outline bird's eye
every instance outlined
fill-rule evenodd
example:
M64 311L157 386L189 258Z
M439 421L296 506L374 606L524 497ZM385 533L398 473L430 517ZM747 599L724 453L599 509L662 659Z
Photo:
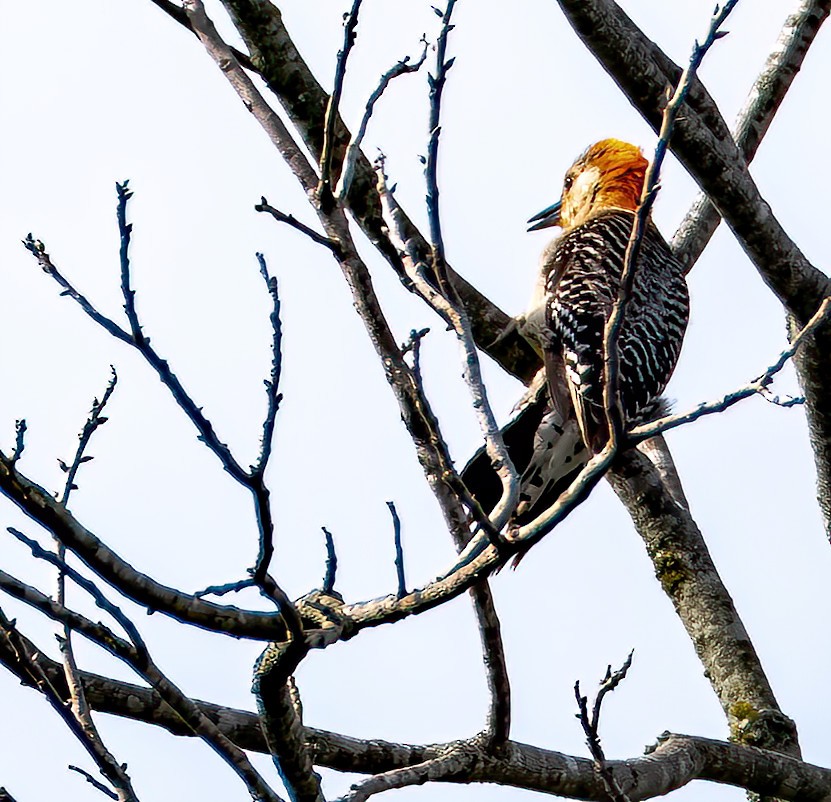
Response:
M573 177L569 176L567 176L564 181L564 190L568 191L572 186L573 184Z

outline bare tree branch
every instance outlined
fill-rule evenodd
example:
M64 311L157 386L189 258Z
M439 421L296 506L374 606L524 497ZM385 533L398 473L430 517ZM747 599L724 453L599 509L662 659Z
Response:
M96 779L84 769L70 764L67 768L79 774L90 784L99 791L112 799L119 799L118 795L112 791L105 785Z
M84 775L90 783L115 799L133 800L137 799L127 772L106 747L91 714L80 677L72 643L72 630L64 624L62 636L59 641L63 658L64 672L70 696L69 710L78 722L78 734L88 742L88 748L103 775L112 782L117 791L113 791L93 778L81 768L74 769ZM66 505L73 490L77 488L75 480L81 464L92 459L85 451L95 431L108 420L103 413L117 383L117 373L111 365L112 376L100 400L94 399L90 413L79 435L79 441L74 458L69 466L59 459L60 466L66 473L65 485L60 504ZM66 547L56 538L57 550L55 565L59 568L56 597L58 604L66 606L66 573L63 569L66 557ZM7 530L32 547L35 543L10 526Z
M620 669L612 673L610 664L593 704L591 716L589 715L587 698L581 694L579 680L575 683L574 690L579 709L578 717L587 739L587 744L599 773L603 779L610 802L631 802L626 794L622 791L609 767L600 741L599 730L600 715L603 701L606 695L615 690L625 677L632 662L633 652L631 652Z
M733 391L714 401L701 403L696 408L685 413L667 416L631 429L627 436L633 440L653 437L675 427L692 422L703 416L724 411L745 398L766 393L774 377L787 363L799 353L800 347L806 343L814 331L825 322L831 308L831 296L825 299L805 326L792 336L790 346L781 353L775 362L771 365L757 378L737 390ZM802 399L792 399L792 402L778 402L784 406L791 406Z
M177 5L170 0L151 0L154 4L176 21L196 35L185 9L181 6ZM236 59L245 69L256 73L258 71L247 54L243 53L235 48L231 47L231 51Z
M319 160L322 150L324 127L321 112L327 105L328 97L299 53L283 23L281 12L268 0L223 0L223 4L233 19L270 91L277 97L310 152ZM474 336L482 348L514 375L529 381L539 367L539 358L530 345L511 325L511 318L459 276L449 271L471 319ZM376 179L372 164L359 152L354 167L354 176L346 199L350 210L366 235L409 288L397 251L388 238L382 216L380 200L375 189ZM341 119L336 116L334 159L338 161L351 138ZM424 258L429 254L429 245L406 217L406 239L416 238Z
M134 568L76 520L72 514L47 491L27 478L16 469L9 458L0 452L0 490L27 515L54 535L96 573L125 595L152 611L163 612L179 620L213 631L236 636L267 640L283 637L286 631L281 616L211 603L161 584Z
M208 18L201 0L185 0L184 7L193 30L217 65L237 93L247 109L253 114L307 193L317 187L317 177L313 168L279 117L268 105L250 78L242 68L231 49L220 37L212 21Z
M251 764L244 752L231 742L202 712L199 707L160 671L153 661L135 627L114 605L110 604L92 583L84 579L65 564L61 568L95 598L96 603L108 610L128 632L133 643L124 640L103 624L97 623L53 601L34 588L21 582L4 571L0 571L0 589L44 614L76 631L127 664L148 682L194 732L200 736L238 775L256 800L267 802L282 802Z
M775 45L760 73L757 77L733 128L733 138L748 164L752 161L786 94L800 69L810 47L828 15L831 4L826 0L800 0L798 7L786 20ZM690 270L706 246L721 220L719 213L705 194L701 194L693 204L678 228L672 240L672 247L676 257Z
M268 204L266 198L262 197L260 203L255 206L255 210L259 212L266 212L279 222L284 223L306 235L310 239L317 244L322 245L330 250L337 257L340 253L340 244L316 232L289 214L284 213Z
M271 455L276 416L282 397L279 391L280 380L282 368L282 355L281 351L282 337L282 327L280 317L280 302L277 278L269 275L267 265L263 254L257 252L256 256L261 273L272 301L272 310L269 316L272 328L272 367L270 377L264 382L267 390L267 411L263 426L263 432L260 453L256 466L252 466L252 475L263 477Z
M469 750L455 749L451 747L445 755L438 756L419 764L391 770L374 776L352 786L351 792L339 798L336 802L364 802L372 796L386 791L425 784L426 782L451 781L455 777L465 777L470 770L475 757Z
M381 97L393 79L401 75L418 71L426 58L428 42L423 36L423 48L421 56L416 62L410 63L410 57L406 56L383 74L378 85L369 98L358 130L350 142L344 158L344 163L336 194L340 203L345 202L348 198L354 176L356 163L361 153L361 145L376 103Z
M30 684L39 690L77 738L98 767L102 775L118 790L114 793L107 787L107 792L112 798L127 802L138 802L129 777L124 767L118 763L100 739L97 730L89 727L87 722L69 706L50 680L39 659L38 655L30 649L30 642L20 634L14 622L9 620L0 609L0 641L4 641L10 649L14 651Z
M325 572L321 588L324 594L332 594L335 585L338 565L337 560L337 554L334 542L334 538L330 531L325 527L320 527L324 535L327 555Z

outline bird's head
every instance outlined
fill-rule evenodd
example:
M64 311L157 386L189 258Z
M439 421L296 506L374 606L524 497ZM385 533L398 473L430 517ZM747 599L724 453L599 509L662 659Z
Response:
M648 163L637 146L615 139L605 139L589 147L574 163L566 173L560 200L530 219L530 231L558 225L565 231L575 228L601 212L613 209L636 210L640 199Z

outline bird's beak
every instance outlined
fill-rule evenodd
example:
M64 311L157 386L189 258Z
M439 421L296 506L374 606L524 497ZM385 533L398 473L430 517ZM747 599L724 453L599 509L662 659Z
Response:
M557 202L546 208L528 220L528 224L534 223L528 227L529 232L553 226L559 225L560 221L560 212L562 201Z

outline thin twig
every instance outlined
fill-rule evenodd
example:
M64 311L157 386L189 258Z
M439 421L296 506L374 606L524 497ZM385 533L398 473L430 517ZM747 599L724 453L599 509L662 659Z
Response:
M77 772L90 784L99 791L107 796L111 799L118 800L119 796L104 784L93 777L90 773L79 767L70 764L66 767L71 771Z
M422 37L423 51L418 61L411 63L409 55L391 67L381 78L378 85L369 98L359 127L347 149L336 194L338 200L341 204L346 200L351 187L360 150L375 104L381 97L392 80L400 75L418 71L425 61L429 44L426 37Z
M134 798L130 780L122 766L105 746L92 716L85 694L73 648L71 629L64 624L59 640L63 661L64 673L70 697L70 710L78 722L81 731L98 757L96 761L103 773L118 789L113 798ZM64 490L60 502L66 508L71 491L77 488L75 481L80 465L92 459L84 453L95 431L108 420L102 415L118 381L115 368L111 365L111 378L100 401L95 398L89 415L78 437L79 443L70 467L60 459L58 464L67 474ZM66 546L55 536L57 548L57 564L58 570L56 600L61 605L66 605L66 573L63 568L66 558ZM23 535L16 530L9 529L12 534ZM108 793L112 793L106 786L100 785Z
M427 183L427 210L430 233L432 266L440 290L456 307L460 306L458 297L451 287L448 279L439 207L439 193L437 171L440 125L441 101L447 74L456 59L446 59L447 42L449 34L455 27L450 23L456 0L447 0L447 5L442 16L442 24L436 47L436 68L435 75L428 74L428 83L430 88L429 103L430 110L428 126L429 136L425 171Z
M474 409L486 446L486 452L501 483L503 493L488 517L497 532L501 530L515 510L519 499L520 480L494 415L481 374L479 359L470 321L459 294L449 279L442 235L438 181L438 162L440 129L441 101L448 72L455 60L446 58L448 35L454 29L451 20L456 0L448 0L442 19L442 25L436 48L436 75L428 75L430 90L429 138L425 172L427 187L427 211L430 230L432 271L439 289L439 296L431 293L425 274L419 275L419 262L412 247L399 248L409 257L404 259L405 269L412 268L411 280L422 285L421 296L432 299L432 305L454 329L463 354L463 376L471 395ZM401 214L393 215L392 196L386 189L381 162L378 189L388 218L397 220L397 226L391 227L391 238L395 244L405 242L404 229L400 222Z
M61 296L70 296L92 320L100 325L113 336L129 344L133 344L131 335L112 320L99 312L88 299L76 290L58 270L52 262L43 242L35 239L30 232L23 241L24 246L32 253L43 271L57 282L62 288Z
M338 258L342 256L339 243L315 231L289 214L284 213L268 204L266 198L262 196L260 204L255 205L255 210L259 212L265 212L271 215L279 222L284 223L306 235L314 242L327 248Z
M277 278L269 275L267 265L263 254L258 252L256 256L259 264L260 271L272 300L272 309L270 315L270 320L272 328L272 365L270 377L265 382L267 394L267 412L263 427L263 434L259 458L256 465L252 467L252 476L263 476L271 454L276 416L282 397L279 391L279 387L282 364L281 345L282 339L282 330L280 316L280 303Z
M405 574L403 549L401 537L401 523L395 505L393 501L386 501L393 522L394 534L395 562L397 579L397 597L400 599L407 594Z
M44 271L56 281L64 290L61 294L71 296L87 315L113 336L134 347L142 354L174 397L177 403L198 430L200 439L220 460L225 470L244 485L248 475L235 460L227 446L219 440L210 421L203 414L200 408L191 398L171 369L167 361L160 356L150 344L150 339L142 336L141 340L136 341L133 336L97 310L92 304L71 285L57 269L40 241L33 240L30 234L24 244L33 254ZM119 206L127 200L119 197Z
M144 339L135 306L135 292L131 286L129 248L132 232L132 224L128 223L126 218L127 204L133 193L128 189L128 183L126 179L123 183L116 183L116 188L118 200L117 207L117 217L120 236L120 248L119 253L121 269L121 289L125 301L124 310L128 319L133 340L139 346Z
M579 679L575 684L574 690L579 710L578 717L587 739L587 743L596 767L602 778L611 802L629 802L629 798L622 790L607 763L599 735L599 726L602 703L607 693L615 690L625 677L631 665L633 654L633 650L628 656L621 668L613 673L609 665L593 705L591 716L589 716L587 697L581 695Z
M12 466L15 466L25 450L25 434L27 429L27 425L25 419L19 419L15 421L15 445L10 459Z
M326 562L326 568L322 586L323 593L329 595L334 591L337 571L337 555L333 537L330 531L325 527L321 527L322 531L324 535L327 555Z
M320 164L320 180L317 191L318 202L325 214L334 206L331 176L335 142L335 123L342 94L348 58L356 37L356 29L358 22L358 16L362 0L353 0L351 11L344 18L344 33L343 44L337 55L336 67L333 90L329 98L325 114L324 135Z
M66 474L66 481L60 503L66 505L72 490L77 489L75 481L80 465L93 459L93 457L84 454L86 448L96 430L109 419L102 415L106 405L114 391L118 380L117 373L114 366L111 366L111 378L100 401L95 397L88 417L78 437L79 441L72 463L68 466L63 461L59 460L60 467Z

